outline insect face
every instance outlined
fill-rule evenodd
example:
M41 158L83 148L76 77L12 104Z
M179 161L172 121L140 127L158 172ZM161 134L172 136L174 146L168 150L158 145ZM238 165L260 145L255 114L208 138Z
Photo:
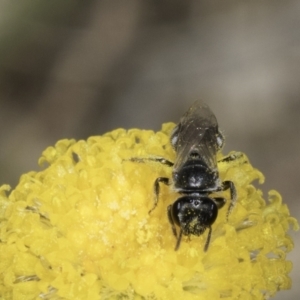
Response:
M214 201L210 198L206 197L192 196L184 196L175 201L170 207L169 214L171 224L174 223L182 228L183 234L188 235L192 234L198 236L202 234L205 230L213 224L217 217L218 212L218 208Z

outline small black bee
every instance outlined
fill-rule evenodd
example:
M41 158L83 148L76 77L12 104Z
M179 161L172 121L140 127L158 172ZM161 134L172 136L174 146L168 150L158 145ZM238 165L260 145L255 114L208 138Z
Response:
M167 215L172 228L173 233L177 239L175 250L179 249L180 243L183 235L189 236L194 235L199 236L204 233L207 228L209 230L206 242L203 251L207 251L210 241L212 229L211 227L218 215L218 210L224 206L226 199L222 197L210 197L209 195L213 192L230 189L231 197L231 202L227 214L228 217L235 204L237 196L235 187L233 181L227 181L221 182L217 166L216 154L222 147L224 143L224 138L218 128L218 124L215 116L206 104L197 100L190 108L181 119L179 123L174 129L170 138L171 143L176 152L176 158L174 163L160 157L150 158L132 158L131 161L139 162L152 161L156 161L164 164L173 167L172 179L164 177L158 177L154 182L155 200L153 208L148 212L150 213L157 207L160 190L160 183L173 186L176 191L183 195L167 208ZM179 235L177 234L176 225L180 227Z

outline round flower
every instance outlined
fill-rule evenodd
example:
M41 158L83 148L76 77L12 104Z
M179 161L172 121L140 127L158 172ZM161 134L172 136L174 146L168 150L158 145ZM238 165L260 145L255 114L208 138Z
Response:
M293 243L287 232L291 226L297 231L298 225L276 191L270 191L267 203L263 198L262 192L253 185L254 179L263 182L263 175L252 167L244 154L232 152L229 159L222 160L222 153L218 154L220 179L233 181L237 190L238 200L227 221L226 215L230 199L229 191L218 193L229 200L220 211L212 229L211 243L207 252L203 251L208 231L199 236L183 237L179 250L174 250L176 242L167 215L167 207L180 197L171 187L161 185L158 206L148 214L154 203L153 183L157 177L172 177L172 168L155 161L134 162L131 158L163 157L173 162L176 155L169 142L169 136L174 124L163 124L162 130L157 132L134 129L130 130L119 129L101 136L90 137L87 141L61 140L53 147L46 148L38 162L46 166L42 171L23 174L17 187L10 192L10 187L4 184L0 190L0 299L90 299L244 299L267 299L279 290L291 288L291 281L288 275L292 267L292 263L286 260L286 253L292 250Z

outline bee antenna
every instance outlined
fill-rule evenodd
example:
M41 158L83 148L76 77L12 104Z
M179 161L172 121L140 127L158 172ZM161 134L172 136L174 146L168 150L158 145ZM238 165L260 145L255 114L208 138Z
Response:
M179 249L182 237L183 231L184 230L180 229L179 236L178 236L175 248L175 252L176 251Z
M205 253L208 249L210 242L212 230L211 226L209 226L209 230L207 238L204 249L204 251Z

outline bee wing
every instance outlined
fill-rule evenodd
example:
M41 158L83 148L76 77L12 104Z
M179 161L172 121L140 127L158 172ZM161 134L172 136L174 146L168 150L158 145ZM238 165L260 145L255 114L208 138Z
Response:
M215 116L208 106L200 101L196 101L190 108L181 119L179 124L175 127L171 136L171 141L177 153L176 160L174 166L174 171L178 170L185 164L187 160L197 157L198 162L200 161L210 169L214 171L217 167L216 156L216 152L222 147L224 139L218 129L218 124Z

